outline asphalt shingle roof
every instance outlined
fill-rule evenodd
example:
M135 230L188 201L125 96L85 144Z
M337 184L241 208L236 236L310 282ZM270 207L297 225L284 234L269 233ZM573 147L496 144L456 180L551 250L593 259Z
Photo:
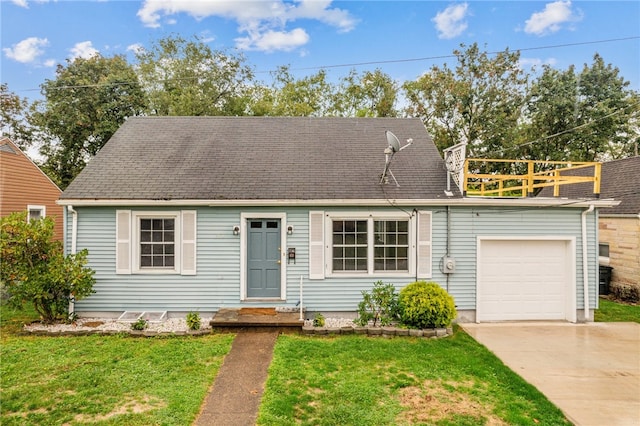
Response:
M404 199L424 199L445 198L446 176L443 160L419 119L365 118L247 117L136 117L128 119L62 194L61 199L131 200L241 200ZM395 155L390 168L401 186L397 188L392 179L386 186L379 183L385 162L384 151L387 145L385 130L391 130L404 146L406 139L413 138L413 145Z
M611 198L621 201L619 205L602 211L602 214L640 214L640 156L639 156L602 163L601 178L600 198ZM572 199L593 198L593 184L589 183L565 185L560 187L560 196ZM574 170L571 174L580 176L593 175L593 167ZM541 196L549 196L553 193L550 187L541 192Z

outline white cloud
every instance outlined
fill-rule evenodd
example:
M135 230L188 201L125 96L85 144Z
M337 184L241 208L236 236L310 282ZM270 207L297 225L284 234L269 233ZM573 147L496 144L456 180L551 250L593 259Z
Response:
M49 46L49 41L45 38L30 37L15 44L10 48L3 48L5 55L9 58L22 63L31 63L36 61L38 57L44 53L43 47Z
M16 5L24 8L28 8L28 5L26 0L12 0L12 2Z
M560 0L555 2L546 4L544 10L540 12L533 13L529 19L525 21L525 26L524 30L526 33L533 34L540 36L559 31L564 23L578 21L582 17L572 11L572 5L570 0L564 1Z
M432 20L435 24L436 28L438 31L438 38L445 39L451 39L461 34L466 29L468 25L465 19L468 17L468 6L467 2L462 4L455 4L448 7L443 11L436 14L436 15Z
M80 42L75 44L73 48L70 49L71 55L71 59L79 58L88 59L92 57L99 54L99 51L93 47L91 41Z
M139 43L135 43L126 47L126 51L136 54L145 50L143 45Z
M270 52L277 50L290 51L298 47L305 45L309 40L308 34L302 28L297 28L289 32L268 30L263 32L252 33L247 37L239 38L235 39L238 48L246 50L256 50Z
M302 0L291 2L283 0L263 1L209 1L187 0L146 0L138 12L139 19L148 27L156 28L175 20L174 15L185 13L198 20L210 17L220 17L233 20L238 24L238 31L247 35L236 39L237 47L245 49L274 51L279 50L290 50L309 42L309 37L305 30L300 28L288 30L286 24L299 20L315 20L336 28L341 32L347 32L353 29L357 22L348 11L331 6L332 0Z

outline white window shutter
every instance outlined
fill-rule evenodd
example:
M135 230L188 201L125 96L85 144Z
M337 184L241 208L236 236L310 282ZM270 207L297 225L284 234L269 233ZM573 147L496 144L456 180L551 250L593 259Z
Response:
M181 215L182 220L181 239L181 275L196 275L196 238L197 218L195 210L184 210Z
M131 210L116 210L116 274L131 274L131 265L132 261L131 248Z
M417 240L418 244L417 249L417 276L419 279L430 278L432 277L432 262L431 221L432 217L431 212L423 211L418 212L417 235Z
M324 279L324 226L324 211L309 211L309 279Z

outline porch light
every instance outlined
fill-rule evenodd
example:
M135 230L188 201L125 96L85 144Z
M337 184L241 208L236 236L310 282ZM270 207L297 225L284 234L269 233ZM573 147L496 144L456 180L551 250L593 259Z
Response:
M287 233L288 235L292 235L294 229L292 225L288 225L287 228Z
M232 232L233 230L233 235L237 236L238 234L239 236L240 231L240 227L239 225L235 225L234 227L233 225Z

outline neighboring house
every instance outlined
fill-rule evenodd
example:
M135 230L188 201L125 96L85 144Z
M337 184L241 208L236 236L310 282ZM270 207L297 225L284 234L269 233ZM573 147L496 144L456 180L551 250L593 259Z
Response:
M599 217L599 229L600 259L602 264L613 268L611 278L611 286L634 286L640 289L640 156L602 163L601 182L601 197L619 200L620 204L612 208L601 210ZM588 184L580 184L562 187L559 196L575 199L585 199L593 197ZM589 169L583 169L581 174L588 173Z
M5 137L0 139L0 216L4 217L14 212L27 211L29 219L49 216L55 220L54 238L62 241L63 233L63 208L56 203L62 191L40 169L36 164L9 139Z
M118 316L125 311L165 311L175 315L194 310L206 313L229 307L278 307L295 309L302 297L306 310L347 315L355 312L363 290L369 290L378 279L395 285L398 290L414 280L438 281L455 299L461 321L526 320L590 320L597 305L597 210L612 203L605 200L585 202L535 198L464 198L455 184L448 190L446 166L420 120L375 118L161 117L138 117L129 119L61 195L60 203L68 207L65 240L68 251L89 249L89 264L96 272L95 294L75 304L78 315ZM384 183L386 131L396 134L403 148L410 137L413 144L390 156L388 183Z

